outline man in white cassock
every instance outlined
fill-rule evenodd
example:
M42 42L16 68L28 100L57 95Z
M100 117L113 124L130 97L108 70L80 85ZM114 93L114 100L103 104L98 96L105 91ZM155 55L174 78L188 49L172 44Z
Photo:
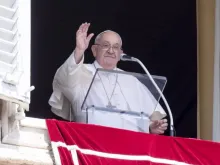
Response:
M86 122L86 113L80 110L91 82L97 68L102 68L106 70L116 70L123 71L116 67L122 53L122 40L118 33L108 30L101 33L96 37L95 42L91 47L95 60L93 64L84 64L84 52L88 47L90 41L94 34L92 33L88 35L89 23L83 23L79 28L76 34L76 46L73 52L60 68L56 72L53 83L53 92L50 98L49 103L52 108L52 112L61 117L67 120L71 120L77 122ZM149 132L155 134L163 134L167 127L167 119L161 119L167 115L160 105L155 109L155 100L152 95L144 85L135 78L131 76L125 76L118 74L108 74L99 72L96 81L93 86L87 99L87 103L91 105L97 105L101 107L104 107L110 103L118 109L128 110L138 112L145 112L150 118L143 123L139 122L139 119L129 116L124 116L117 114L111 116L111 114L106 112L95 113L93 117L95 124L105 125L111 127L122 128L122 122L123 124L123 128L134 131Z

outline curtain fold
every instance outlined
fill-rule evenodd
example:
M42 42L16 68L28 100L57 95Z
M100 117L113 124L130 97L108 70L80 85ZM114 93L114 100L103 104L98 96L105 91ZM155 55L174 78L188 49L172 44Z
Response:
M216 143L209 141L204 141L197 139L191 139L148 134L100 126L87 124L82 124L48 119L46 122L56 162L56 164L69 165L110 165L153 165L171 164L182 165L194 164L201 165L218 165L220 161L219 152L220 154L220 143Z

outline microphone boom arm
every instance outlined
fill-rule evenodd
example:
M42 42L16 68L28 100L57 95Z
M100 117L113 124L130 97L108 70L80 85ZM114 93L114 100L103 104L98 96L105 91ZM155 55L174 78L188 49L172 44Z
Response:
M161 96L167 108L169 114L170 120L170 136L174 136L174 125L172 113L169 105L161 90L160 90L158 86L155 82L147 69L144 65L139 59L125 55L126 54L122 54L121 57L122 60L125 61L133 61L138 63L143 69L149 77L151 81L156 88L159 93Z

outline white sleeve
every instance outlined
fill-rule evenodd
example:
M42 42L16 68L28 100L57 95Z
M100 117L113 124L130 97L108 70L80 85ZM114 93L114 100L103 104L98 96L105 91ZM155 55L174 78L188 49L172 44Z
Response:
M54 80L58 82L61 85L65 87L73 87L75 85L77 77L80 73L81 69L82 70L84 59L84 55L79 63L80 64L76 64L75 60L74 51L69 57L58 69L54 77ZM77 73L78 71L79 73Z
M80 89L75 87L78 85L82 85L80 84L89 82L86 80L91 80L93 75L92 74L83 64L84 60L84 55L83 57L79 64L76 64L74 55L74 51L69 57L61 66L56 72L53 82L53 92L48 102L51 107L53 112L57 112L56 114L61 117L66 118L65 116L67 116L71 102L73 99L72 97L73 93L77 93L78 92L74 90ZM58 111L63 110L63 113ZM65 105L68 104L70 105Z

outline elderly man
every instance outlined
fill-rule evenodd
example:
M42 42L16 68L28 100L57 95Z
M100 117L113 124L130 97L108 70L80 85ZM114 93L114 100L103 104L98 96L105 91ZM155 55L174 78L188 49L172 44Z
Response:
M88 23L83 23L79 28L76 34L76 45L75 49L71 55L57 71L54 78L53 85L53 93L49 101L50 104L54 113L66 119L70 112L75 122L86 122L86 113L82 112L81 109L82 104L87 92L93 76L97 68L102 68L108 70L119 70L116 65L120 59L120 55L122 52L122 41L120 36L115 32L108 30L101 33L95 38L95 43L91 48L96 61L92 64L84 64L84 51L88 48L90 41L94 34L87 35L90 24ZM101 106L105 106L108 102L116 105L122 109L128 109L132 111L139 111L141 109L150 116L154 112L153 106L155 106L152 100L152 96L146 87L135 78L130 79L122 78L118 75L109 77L106 75L99 74L99 83L96 83L91 95L89 99L91 103L98 104ZM167 120L159 118L156 120L151 120L146 124L149 128L143 132L149 132L155 134L163 134L167 127ZM127 129L135 131L143 131L143 129L138 123L136 119L129 118L120 119L126 124ZM97 122L103 125L111 126L120 128L121 126L117 125L116 118L109 118L109 114L103 117L96 118ZM161 115L166 117L166 114L160 105L156 110ZM105 89L104 84L108 84L108 88ZM67 102L71 103L69 108ZM127 86L126 90L124 86Z

